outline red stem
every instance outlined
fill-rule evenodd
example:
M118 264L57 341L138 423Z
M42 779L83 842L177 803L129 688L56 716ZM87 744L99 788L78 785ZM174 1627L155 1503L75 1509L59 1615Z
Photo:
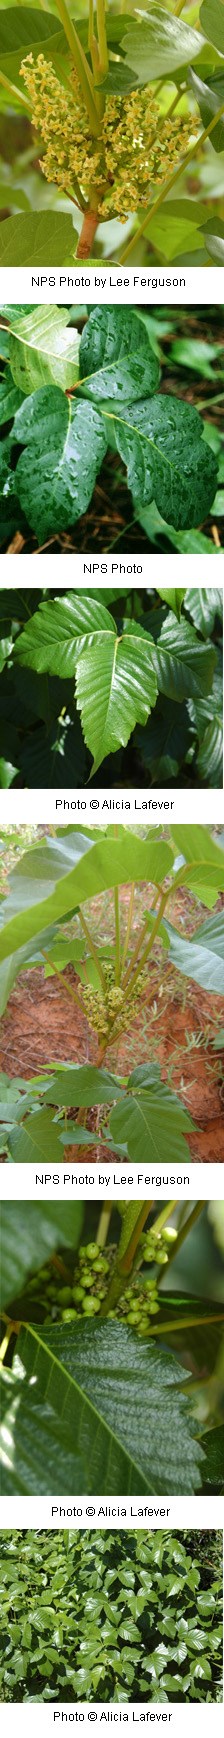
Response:
M87 259L92 252L92 247L98 223L98 213L90 209L84 213L83 221L78 243L76 257L78 259Z

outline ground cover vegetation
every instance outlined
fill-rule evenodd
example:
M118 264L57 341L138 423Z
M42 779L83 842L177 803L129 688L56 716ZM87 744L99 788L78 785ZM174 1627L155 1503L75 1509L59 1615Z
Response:
M224 1398L224 1266L223 1207L218 1203L178 1203L174 1200L157 1205L143 1201L129 1204L122 1199L114 1206L107 1200L99 1206L80 1203L3 1203L1 1209L1 1334L0 1363L2 1424L0 1438L1 1482L4 1493L64 1492L105 1494L222 1493L224 1488L223 1402Z
M3 1702L69 1701L138 1702L220 1702L222 1695L222 1535L217 1532L184 1531L180 1533L135 1531L115 1532L64 1530L50 1533L33 1530L8 1532L6 1528L1 1538L2 1568L1 1608L2 1630L0 1682Z
M78 825L52 829L50 833L33 839L29 849L18 853L13 870L2 880L0 948L0 1010L2 1015L19 974L44 967L45 974L55 977L68 1003L71 1044L71 1003L74 1007L74 1034L77 1026L77 1009L87 1020L87 1027L94 1040L94 1058L80 1064L63 1055L29 1080L1 1073L1 1152L12 1162L61 1162L68 1146L71 1159L77 1160L85 1147L93 1160L105 1152L138 1163L149 1161L163 1164L172 1151L172 1162L185 1163L189 1158L189 1137L196 1126L187 1109L183 1077L182 1096L173 1089L172 1074L164 1084L159 1059L159 1045L150 1046L150 1058L128 1072L118 1065L123 1035L132 1033L146 984L153 967L157 943L161 949L161 983L167 962L174 972L174 992L179 973L208 992L216 997L216 1011L223 993L223 960L224 936L222 897L224 886L224 859L221 839L217 844L208 828L174 825L172 829L153 828L135 830L117 826L82 830ZM112 888L112 911L107 919L103 940L96 938L95 898ZM179 929L173 921L173 902L180 889L189 890L193 898L185 934L181 907ZM145 887L145 901L139 924L134 901L141 881ZM222 1057L222 1028L217 1011L213 1038ZM122 886L127 888L127 903L123 922ZM213 1049L214 1066L222 1067Z
M165 535L178 548L185 548L184 539L191 537L196 551L214 513L214 539L208 547L220 549L224 493L218 486L223 480L222 435L218 425L223 391L201 399L201 382L207 381L221 389L223 378L223 348L220 316L217 323L211 310L214 343L203 338L171 342L166 378L160 382L160 364L164 357L153 316L129 308L96 306L83 314L73 308L0 305L2 374L0 388L0 529L2 545L20 547L50 547L57 539L78 536L78 547L83 548L83 528L89 531L85 548L90 549L89 514L109 460L115 497L120 478L127 492L127 519L143 528L148 542L156 542ZM190 368L196 371L196 403L187 401ZM210 417L204 422L200 407L209 403ZM184 397L180 397L182 367L184 371Z
M222 0L197 0L196 5L183 0L165 0L161 6L151 0L143 8L118 0L76 0L75 14L65 0L55 0L49 13L42 4L3 8L0 20L0 85L2 126L1 131L1 197L2 213L0 260L2 265L71 265L76 259L93 261L98 258L142 264L147 260L222 264L224 255L223 143L224 135L224 33Z
M103 785L145 785L197 787L206 785L223 786L222 674L223 588L159 588L129 591L127 586L124 591L111 588L63 592L9 590L0 592L1 639L0 644L0 787L82 787L90 779Z

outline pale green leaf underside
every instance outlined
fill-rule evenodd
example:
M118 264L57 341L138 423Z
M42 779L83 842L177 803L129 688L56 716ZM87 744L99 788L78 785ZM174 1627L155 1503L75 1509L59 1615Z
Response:
M76 384L78 373L79 339L77 330L67 326L69 315L64 309L49 305L33 309L31 313L20 318L16 318L17 309L10 324L9 355L11 370L14 382L26 396L46 384L54 384L62 388L64 392Z
M0 960L4 959L16 949L23 946L44 928L64 917L71 909L110 887L134 880L146 881L160 885L166 875L172 870L173 858L172 850L164 840L140 839L128 828L122 830L118 839L113 839L113 850L110 836L99 837L93 840L77 831L57 840L41 840L36 848L24 853L10 879L10 890L5 906L1 907Z
M2 1309L19 1293L29 1273L38 1270L42 1265L61 1244L75 1248L82 1228L83 1211L81 1202L69 1203L45 1203L44 1207L36 1201L32 1203L28 1201L24 1213L24 1204L19 1202L7 1203L3 1202L1 1208L1 1268L0 1301Z
M118 1495L171 1492L188 1493L199 1487L201 1451L193 1437L193 1428L186 1398L177 1391L183 1374L173 1355L152 1344L146 1346L137 1342L131 1331L117 1323L103 1324L80 1324L74 1333L63 1325L45 1332L32 1328L23 1331L13 1367L18 1378L15 1391L15 1421L5 1418L2 1428L3 1453L7 1474L15 1467L14 1478L16 1489L21 1478L26 1491L53 1493L58 1490L58 1438L63 1430L68 1451L64 1470L63 1491L103 1493ZM42 1418L44 1425L44 1453L42 1453ZM46 1437L49 1431L48 1453L46 1458ZM179 1448L177 1473L176 1440ZM78 1460L79 1481L77 1477L76 1456Z
M192 939L185 940L173 930L171 925L166 924L167 931L170 943L170 956L174 964L182 973L200 984L203 988L212 993L223 995L224 983L224 919L223 910L199 927Z
M155 500L161 515L178 530L201 523L207 514L214 497L217 474L217 460L211 448L202 440L203 426L197 411L191 408L181 400L167 394L126 408L123 416L116 414L113 420L113 428L118 450L127 467L128 484L133 494L136 512L140 503L142 507ZM105 422L108 415L104 412Z
M74 523L87 509L107 447L107 437L101 417L92 405L67 398L58 386L45 386L29 396L15 417L13 436L20 443L25 443L25 448L18 461L15 474L15 486L17 494L31 526L41 542L53 532Z
M164 8L156 5L147 6L147 16L143 11L143 20L139 28L133 21L133 27L125 31L125 17L124 21L124 35L121 43L121 47L129 64L143 83L167 75L182 65L186 65L198 55L203 45L203 37L195 30L191 29L186 22L178 17L168 15Z
M137 722L145 724L157 697L157 681L154 666L154 641L137 623L127 621L118 635L114 619L101 603L91 597L77 596L72 592L66 599L42 604L16 643L16 659L40 671L58 672L63 678L76 674L76 698L86 744L94 758L94 773L109 753L117 750L121 744L125 746Z

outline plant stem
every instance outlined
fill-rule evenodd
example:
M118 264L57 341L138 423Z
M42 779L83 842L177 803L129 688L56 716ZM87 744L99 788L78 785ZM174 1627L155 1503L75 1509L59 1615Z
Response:
M138 957L144 942L146 934L148 933L148 916L147 916L137 938L136 944L131 957L131 960L127 969L124 980L124 987L127 984L131 976L133 969L133 967ZM155 908L155 900L152 906L150 914ZM156 891L156 900L157 898L157 890Z
M97 1244L98 1242L100 1248L104 1248L106 1243L110 1222L112 1210L112 1204L105 1201L102 1207L99 1219L96 1236Z
M12 1334L18 1334L20 1324L10 1319L7 1322L7 1324L3 1340L2 1340L0 1348L0 1365L3 1364L7 1353L8 1347ZM4 1315L3 1319L7 1321L7 1319Z
M147 1330L147 1337L159 1335L166 1336L167 1332L176 1332L186 1327L207 1325L224 1320L224 1309L219 1313L207 1315L197 1316L195 1314L179 1318L175 1322L172 1320L164 1321L158 1324L153 1322L153 1327ZM189 1389L189 1382L187 1385Z
M106 989L106 985L103 970L97 949L94 942L86 920L83 915L81 908L79 910L79 919L89 947L90 952L94 960L102 985L104 993Z
M99 68L102 78L106 77L108 70L108 54L106 29L105 6L105 0L96 0L97 21L99 52Z
M114 891L115 926L115 980L116 986L119 986L120 980L120 921L119 898L119 888L115 886Z
M159 909L151 934L149 941L141 957L131 980L130 989L131 996L140 973L144 968L152 949L158 931L165 906L170 893L170 889L162 895Z
M3 87L9 94L12 98L16 97L17 101L22 106L24 114L24 108L27 108L30 116L31 110L31 102L26 91L25 98L23 93L16 87L12 81L7 78L5 74L1 70L0 75L0 83Z
M89 118L91 130L94 136L97 137L99 132L99 117L98 113L92 72L90 68L73 21L70 16L65 0L56 0L56 6L70 49L82 92L85 105Z
M127 246L120 255L119 264L125 264L140 237L148 228L151 220L154 219L154 215L164 202L168 193L173 187L179 177L185 170L196 154L199 148L211 134L215 126L221 118L224 112L224 100L212 120L199 136L184 158L181 158L177 167L167 179L157 198L149 206L141 225L139 225Z
M127 923L126 931L123 950L121 966L121 976L122 978L125 963L129 946L129 942L131 933L132 923L134 904L135 890L135 886L134 881L131 885L131 889L129 903Z
M103 1301L100 1313L100 1317L105 1317L119 1300L127 1285L127 1279L132 1269L134 1258L143 1227L150 1211L150 1202L144 1202L139 1210L137 1203L132 1203L127 1209L122 1226L115 1267L109 1285L107 1294Z
M76 254L76 259L88 259L92 252L92 248L95 235L99 220L97 211L90 208L85 211L77 247Z
M89 18L88 41L89 54L91 55L93 74L97 77L99 70L99 50L94 28L94 0L89 0Z
M160 1231L166 1223L167 1219L169 1219L172 1213L176 1209L177 1203L175 1200L169 1202L160 1213L156 1219L153 1223L153 1231L160 1232ZM175 1245L175 1252L176 1248L177 1239Z

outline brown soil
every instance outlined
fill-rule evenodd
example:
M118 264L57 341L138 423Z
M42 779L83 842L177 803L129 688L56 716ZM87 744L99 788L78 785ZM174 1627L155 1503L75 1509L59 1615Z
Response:
M222 1075L222 1057L214 1053L211 1043L219 1020L224 1022L224 1012L219 997L206 996L198 986L191 984L173 993L168 966L163 974L163 992L161 996L161 973L157 961L131 1029L121 1037L119 1048L111 1048L107 1055L107 1066L122 1072L128 1072L140 1063L157 1059L160 1063L162 1078L176 1088L183 1103L197 1124L197 1129L188 1139L193 1162L224 1162L224 1129ZM81 1009L74 1007L74 1017L70 998L56 978L44 979L43 969L22 973L11 995L2 1024L0 1046L0 1066L11 1078L22 1076L27 1079L55 1061L97 1062L97 1040L90 1030ZM69 1162L77 1162L77 1148L69 1147ZM75 982L73 968L67 968L66 975L72 986ZM93 1151L85 1149L85 1156L93 1162Z

